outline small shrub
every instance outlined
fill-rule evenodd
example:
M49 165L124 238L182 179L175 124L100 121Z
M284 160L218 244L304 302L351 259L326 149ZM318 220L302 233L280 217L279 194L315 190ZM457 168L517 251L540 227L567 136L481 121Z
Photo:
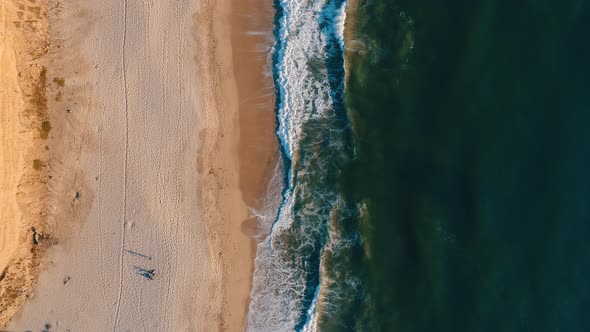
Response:
M42 170L42 169L44 165L42 161L38 159L34 159L33 162L33 168L38 171Z
M51 129L52 129L50 121L46 121L48 120L44 121L41 124L40 134L41 138L46 139L48 138L48 135Z
M65 79L63 78L55 77L53 80L54 83L61 87L64 87L65 85Z

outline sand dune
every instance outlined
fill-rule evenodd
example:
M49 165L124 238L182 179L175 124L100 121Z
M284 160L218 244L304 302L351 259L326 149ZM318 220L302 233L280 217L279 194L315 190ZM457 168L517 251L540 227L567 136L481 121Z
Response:
M1 99L0 126L1 130L0 135L1 144L0 149L2 160L0 199L2 206L0 213L0 271L4 271L18 246L18 236L20 228L21 214L17 201L17 185L25 167L23 154L26 149L26 139L20 138L22 130L18 117L19 112L23 110L24 104L22 93L18 80L18 72L16 66L16 55L7 10L7 3L3 2L0 5L0 19L3 25L0 31L0 65Z
M49 201L48 173L47 164L49 152L51 125L47 111L46 92L48 88L47 71L40 58L47 52L46 44L48 33L46 12L40 7L31 2L2 0L0 4L0 141L1 148L0 208L0 327L22 306L31 293L36 275L39 269L39 256L54 242L47 231L47 217L46 208Z

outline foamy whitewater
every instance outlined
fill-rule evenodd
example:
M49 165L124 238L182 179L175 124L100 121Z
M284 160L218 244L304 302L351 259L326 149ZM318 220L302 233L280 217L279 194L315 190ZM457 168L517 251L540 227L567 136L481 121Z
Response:
M347 304L359 290L359 278L347 272L347 253L360 245L356 231L345 230L346 220L357 213L356 209L348 207L336 189L335 181L340 172L339 166L352 155L349 125L343 103L344 75L344 43L343 34L346 5L346 0L284 0L275 2L277 13L273 62L273 71L277 93L277 134L281 144L283 159L277 169L283 177L281 203L269 229L269 235L258 245L247 330L252 331L316 331L326 318L337 315L340 307Z

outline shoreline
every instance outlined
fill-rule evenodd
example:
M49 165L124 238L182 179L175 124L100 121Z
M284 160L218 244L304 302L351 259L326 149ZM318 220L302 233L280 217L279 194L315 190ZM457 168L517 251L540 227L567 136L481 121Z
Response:
M345 80L344 78L345 89L350 76L351 57L356 53L360 51L355 38L355 31L357 24L357 11L359 4L360 0L347 0L346 15L346 19L344 25L344 42L345 48L343 56L344 56L345 72Z
M235 78L238 86L240 138L238 151L240 162L240 187L244 201L249 207L257 210L263 208L264 201L267 190L279 157L278 140L276 136L275 89L272 74L271 52L274 41L273 29L274 25L274 14L273 0L263 0L255 2L242 2L232 7L232 47Z
M275 13L273 0L264 0L260 1L246 1L233 3L231 9L231 31L232 53L235 80L237 85L238 99L239 137L238 153L239 165L239 186L244 203L249 207L249 214L247 219L241 221L240 230L250 238L251 249L247 299L244 311L242 330L247 328L247 316L250 303L257 246L260 239L259 218L251 211L259 211L265 208L267 194L279 157L278 141L276 134L275 92L271 60L274 37L273 33Z
M210 28L214 37L214 46L210 48L212 63L207 64L209 70L208 77L219 90L214 91L216 114L206 115L216 117L214 121L208 120L203 123L217 122L204 130L210 132L202 143L201 163L202 173L200 181L203 185L201 193L204 216L209 222L209 234L211 246L211 256L219 258L214 269L221 270L221 292L223 296L220 312L220 330L236 331L244 330L246 326L257 243L250 222L256 218L250 210L260 208L278 156L277 142L275 138L274 89L272 78L267 75L267 53L259 48L265 41L264 34L250 33L253 28L256 33L265 28L272 37L273 9L271 0L258 3L216 3L213 9L215 20ZM207 205L216 207L207 211ZM216 189L217 195L209 194ZM221 228L217 221L223 222Z
M278 13L276 30L277 48L273 57L277 91L280 102L277 108L278 135L285 160L284 187L281 193L278 214L272 221L270 237L259 243L249 325L254 329L286 330L315 329L334 318L334 326L338 326L338 318L332 309L342 303L345 307L354 287L345 274L331 268L337 265L346 266L356 239L349 232L348 220L353 216L354 207L348 205L345 195L339 191L339 180L349 157L354 153L349 147L348 125L344 116L344 94L345 64L341 54L345 27L350 25L347 15L350 11L346 1L325 3L312 1L303 3L277 2Z

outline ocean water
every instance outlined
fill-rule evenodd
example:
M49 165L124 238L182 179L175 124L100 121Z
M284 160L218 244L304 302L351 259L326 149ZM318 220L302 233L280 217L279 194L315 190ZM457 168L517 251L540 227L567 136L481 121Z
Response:
M281 181L276 213L268 217L268 236L258 245L248 327L252 331L590 331L586 312L590 305L590 176L590 96L587 79L590 75L590 2L581 0L546 1L459 0L361 0L355 16L357 22L350 40L343 40L346 0L277 0L273 67L277 96L277 136L281 144L282 164L277 169ZM349 81L344 82L344 48L348 49Z
M590 97L587 80L590 73L590 1L530 1L472 0L468 1L378 0L362 2L356 34L360 50L353 56L346 97L354 129L357 154L345 176L348 200L366 202L368 219L361 225L366 257L364 284L370 297L358 325L360 330L403 331L590 331L590 322L586 314L590 299L590 231L590 130Z
M280 206L269 227L269 236L258 245L248 325L250 331L314 331L321 327L327 314L341 316L347 312L353 312L360 297L359 286L361 281L355 270L360 268L362 249L356 222L356 207L347 203L338 187L339 178L346 164L352 160L354 148L348 118L344 104L344 45L343 34L346 4L345 0L275 1L276 12L273 69L277 94L277 136L281 145L282 167L278 167L284 180Z

